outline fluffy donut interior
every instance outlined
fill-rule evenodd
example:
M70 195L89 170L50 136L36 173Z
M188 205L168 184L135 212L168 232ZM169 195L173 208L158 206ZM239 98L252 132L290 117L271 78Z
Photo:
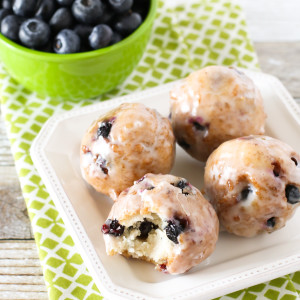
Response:
M175 244L168 238L164 229L166 227L167 223L161 219L157 214L150 214L148 215L135 215L121 224L125 226L124 233L120 236L113 239L113 246L115 253L119 253L131 257L145 260L157 264L166 264L168 256L169 256Z

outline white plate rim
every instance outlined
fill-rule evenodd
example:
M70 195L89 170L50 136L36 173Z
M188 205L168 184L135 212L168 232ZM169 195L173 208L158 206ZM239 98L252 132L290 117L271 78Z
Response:
M45 146L56 127L61 121L81 115L88 114L102 108L111 108L123 102L135 102L148 97L153 96L170 89L174 82L170 83L110 100L75 109L52 117L46 122L32 144L30 151L31 156L35 166L46 186L50 195L62 214L63 219L70 230L77 246L93 278L99 278L99 273L102 279L95 281L102 295L116 298L118 296L130 299L143 299L147 300L162 299L167 298L155 298L118 286L111 281L94 248L86 233L84 228L79 219L55 173L45 153ZM220 280L201 286L201 284L195 288L180 292L168 299L188 299L189 297L200 296L207 299L216 297L266 281L270 280L276 277L300 270L300 248L299 253L264 265L241 272ZM261 77L269 82L273 86L274 90L280 97L290 113L300 127L300 108L279 80L274 76L267 74L245 70L246 73Z

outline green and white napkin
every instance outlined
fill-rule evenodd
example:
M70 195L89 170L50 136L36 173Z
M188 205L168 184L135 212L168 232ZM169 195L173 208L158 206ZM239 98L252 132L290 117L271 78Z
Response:
M236 1L228 0L188 0L183 6L167 7L164 1L160 2L152 36L146 51L138 66L125 82L116 89L96 99L77 102L68 101L62 102L55 99L41 98L25 89L11 78L2 67L0 71L1 108L3 113L19 178L31 221L48 290L50 299L101 299L101 295L77 251L73 241L32 162L29 151L32 142L47 119L54 114L59 113L117 96L152 87L184 77L192 71L211 64L232 65L253 69L258 68L258 62L251 42L248 37L247 30L243 13ZM300 288L300 271L220 298L223 299L281 299L285 300L294 299L300 299L298 292Z

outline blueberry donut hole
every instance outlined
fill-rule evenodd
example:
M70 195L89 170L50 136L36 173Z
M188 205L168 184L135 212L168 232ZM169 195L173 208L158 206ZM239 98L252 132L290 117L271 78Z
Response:
M205 169L204 180L206 194L216 210L222 225L229 232L240 236L251 237L264 232L270 233L285 226L286 222L291 218L295 210L299 206L300 200L300 170L297 165L300 158L290 146L283 142L273 138L265 136L249 136L235 139L224 143L217 148L208 159Z
M205 259L213 252L218 236L219 223L214 209L198 190L185 179L169 175L146 174L133 185L120 194L113 206L107 220L103 226L102 231L108 255L121 254L125 256L144 260L155 264L157 270L167 273L174 274L184 273ZM111 220L117 220L118 223L111 227ZM185 190L186 194L181 191Z

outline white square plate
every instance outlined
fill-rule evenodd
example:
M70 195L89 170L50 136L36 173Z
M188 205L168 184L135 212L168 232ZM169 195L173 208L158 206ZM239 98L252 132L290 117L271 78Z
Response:
M81 176L79 165L79 151L81 139L89 126L99 115L117 106L122 102L141 102L167 116L169 111L169 100L168 93L173 83L163 86L82 108L53 117L45 124L31 148L31 154L35 165L71 233L82 256L99 289L107 299L209 299L277 277L300 269L300 208L283 229L271 234L265 234L249 239L234 236L223 232L220 235L215 252L205 261L185 274L176 276L168 275L155 271L153 265L120 256L108 257L106 253L101 228L113 203L109 198L96 192L85 183ZM261 73L245 71L256 83L262 94L267 115L267 134L290 144L296 151L300 153L300 109L279 81L272 76ZM203 165L190 157L181 149L177 148L176 162L171 174L184 177L199 189L203 188Z

